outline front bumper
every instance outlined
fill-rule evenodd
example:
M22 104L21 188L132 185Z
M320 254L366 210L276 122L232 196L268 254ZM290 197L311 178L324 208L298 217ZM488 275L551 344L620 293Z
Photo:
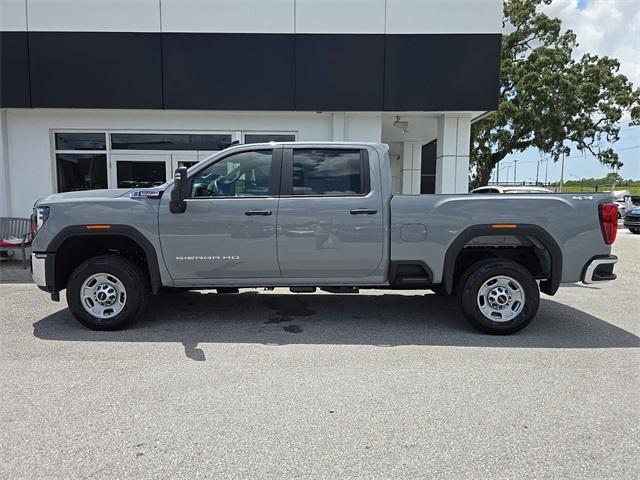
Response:
M37 253L31 253L31 261L32 277L35 284L39 287L43 289L47 289L46 274L46 262L47 254Z
M614 255L606 255L608 256L597 257L590 260L585 266L582 281L586 284L591 284L604 282L614 280L618 277L613 272L614 266L617 262L618 258Z

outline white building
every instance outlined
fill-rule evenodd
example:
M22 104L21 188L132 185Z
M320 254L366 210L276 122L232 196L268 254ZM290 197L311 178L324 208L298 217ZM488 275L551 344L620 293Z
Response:
M0 215L27 216L35 199L57 191L154 184L166 180L180 163L197 161L230 143L285 139L305 141L347 140L380 141L390 146L396 193L447 193L468 191L470 123L497 107L502 0L127 0L0 0Z

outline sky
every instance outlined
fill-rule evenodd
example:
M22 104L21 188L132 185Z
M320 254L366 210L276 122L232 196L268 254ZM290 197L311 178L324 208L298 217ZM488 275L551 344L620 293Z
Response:
M549 16L561 18L563 29L571 28L576 34L579 45L575 52L577 58L584 53L589 53L617 58L621 64L621 71L636 87L640 87L640 0L555 0L544 10ZM621 127L620 140L613 145L624 165L618 173L625 178L640 179L640 126L627 127L628 120ZM596 178L603 177L612 171L609 167L603 166L589 154L582 154L573 148L570 156L565 159L564 177L565 181L591 177ZM500 180L504 182L508 171L509 181L513 181L514 167L514 160L517 160L517 181L534 181L536 176L536 167L541 155L535 148L523 152L510 155L500 163ZM548 181L557 181L560 177L560 162L554 163L549 160L548 171ZM544 181L545 163L540 166L539 179ZM496 175L494 170L493 181Z

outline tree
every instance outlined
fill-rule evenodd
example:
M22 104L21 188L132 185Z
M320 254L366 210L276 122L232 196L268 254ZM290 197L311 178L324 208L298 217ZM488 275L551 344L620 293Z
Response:
M640 124L640 93L619 70L619 63L616 59L587 54L578 60L572 58L573 49L577 46L576 35L570 30L562 31L560 19L551 19L541 11L542 4L550 4L552 0L505 0L503 25L510 32L503 35L499 101L498 110L472 125L472 142L470 156L474 177L471 184L475 187L487 184L497 163L511 153L523 151L531 147L537 148L557 161L563 153L568 154L572 151L567 144L573 143L578 151L588 151L603 164L616 168L622 165L616 152L603 144L618 141L622 116L629 115L631 124Z
M609 172L604 179L604 183L607 184L612 185L621 184L625 181L624 180L618 173L614 172Z

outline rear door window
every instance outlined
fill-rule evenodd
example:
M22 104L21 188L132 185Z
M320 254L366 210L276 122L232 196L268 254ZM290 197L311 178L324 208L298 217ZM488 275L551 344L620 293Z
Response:
M293 149L292 183L292 195L297 196L339 196L360 195L368 193L369 189L368 183L369 181L368 162L366 158L366 153L358 149Z

